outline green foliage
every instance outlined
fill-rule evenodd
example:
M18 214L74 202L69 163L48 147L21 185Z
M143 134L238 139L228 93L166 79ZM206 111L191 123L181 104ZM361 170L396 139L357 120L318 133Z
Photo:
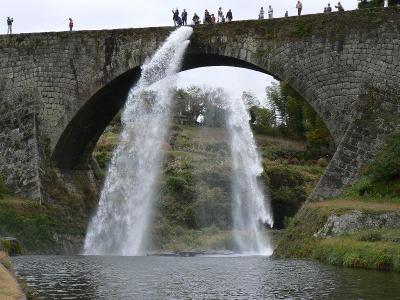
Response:
M307 203L291 221L283 236L279 241L274 255L280 257L303 258L313 258L329 264L341 266L385 270L389 270L400 271L400 229L386 229L360 230L344 235L322 239L315 238L315 233L319 231L326 222L329 216L333 214L337 215L344 211L351 211L355 209L369 213L377 213L378 211L371 211L371 205L367 202L351 200L344 201L336 200L331 200L324 203ZM394 205L391 209L386 205L379 205L382 213L393 210L397 211ZM347 208L346 204L354 204Z
M372 242L362 241L355 241L348 237L337 237L324 240L318 242L313 252L312 256L320 261L335 265L348 267L385 270L400 271L400 246L395 243L382 242L376 241Z
M31 251L40 250L52 245L54 242L50 229L51 223L47 215L43 213L35 213L28 216L19 214L14 209L5 209L0 211L0 215L1 233L11 234L19 240L20 240L24 248Z
M106 170L109 163L111 159L112 153L108 152L94 152L94 157L96 160L99 166L102 170Z
M400 197L400 130L397 130L389 136L382 148L365 169L362 177L346 190L347 195L367 196L374 197L379 196L396 198Z
M384 0L359 0L358 7L359 8L370 8L383 7L384 5ZM400 1L398 0L389 0L389 6L399 5L400 3Z
M17 255L22 253L22 248L20 242L17 240L0 240L1 247L0 247L2 250L3 251L10 255Z
M276 129L274 129L276 121L276 118L272 111L269 110L265 108L263 108L256 106L252 106L249 111L250 113L252 130L257 134L275 134Z
M312 107L294 90L284 82L278 84L272 84L267 90L267 97L271 102L273 107L272 111L274 116L278 116L275 122L277 124L276 129L284 136L307 141L307 156L310 158L318 158L332 155L332 148L333 142L328 129Z
M358 7L361 8L366 8L383 7L384 5L384 0L359 0Z
M388 137L383 147L373 160L369 165L366 171L366 176L371 176L374 181L385 181L393 179L400 178L400 130L396 130L395 132Z
M10 194L10 192L8 188L6 187L4 182L5 182L4 178L2 174L0 174L0 199L1 199Z
M185 89L177 89L175 92L175 104L173 112L177 123L188 125L197 125L200 115L204 118L202 125L210 127L225 127L225 116L226 112L223 106L223 100L225 96L221 89L207 89L194 86Z

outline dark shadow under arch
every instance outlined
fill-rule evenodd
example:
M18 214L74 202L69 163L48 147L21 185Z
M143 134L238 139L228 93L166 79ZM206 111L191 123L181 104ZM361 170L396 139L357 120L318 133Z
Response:
M121 109L124 105L129 91L132 85L139 79L141 71L139 66L124 73L110 82L102 88L86 102L69 123L59 139L52 154L52 159L56 164L58 168L65 169L87 169L94 148L101 135L114 117ZM242 60L219 55L195 53L189 50L184 59L182 66L182 71L203 67L220 66L240 67L264 73L269 75L279 80L276 76L257 66Z

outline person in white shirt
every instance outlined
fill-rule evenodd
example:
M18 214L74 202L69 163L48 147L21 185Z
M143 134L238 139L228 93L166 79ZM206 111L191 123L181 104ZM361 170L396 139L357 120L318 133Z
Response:
M302 12L302 3L299 1L301 0L299 0L296 5L296 9L298 10L298 16L300 16Z
M268 11L268 15L269 19L272 19L273 17L273 9L270 4Z
M224 16L224 14L222 10L222 7L219 7L218 14L218 23L221 22L223 22Z
M388 0L385 0L384 3L384 7L388 7Z

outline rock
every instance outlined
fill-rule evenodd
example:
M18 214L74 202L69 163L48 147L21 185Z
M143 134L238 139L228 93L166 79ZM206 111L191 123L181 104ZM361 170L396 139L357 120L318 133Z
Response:
M379 214L375 214L363 212L356 210L347 213L339 216L334 214L330 216L325 224L313 237L320 238L324 238L342 235L348 233L353 232L358 230L375 229L393 229L400 228L400 212L391 212Z

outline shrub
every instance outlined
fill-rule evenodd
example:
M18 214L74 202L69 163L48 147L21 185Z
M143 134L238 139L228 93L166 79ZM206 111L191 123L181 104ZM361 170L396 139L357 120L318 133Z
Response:
M361 233L358 239L361 241L372 242L374 242L382 240L382 235L380 232L376 231L366 231Z
M400 130L396 130L395 132L388 137L380 152L376 156L373 161L369 164L365 172L367 176L371 176L374 181L384 181L394 179L400 177Z
M6 195L10 194L10 192L6 186L5 185L5 180L3 175L1 173L0 176L0 199L1 199Z
M3 251L9 254L10 255L17 255L22 253L22 248L20 243L18 240L10 239L5 239L0 241L2 251Z
M95 151L94 156L99 166L102 170L105 170L107 167L111 159L111 156L112 154L108 152L96 152Z

